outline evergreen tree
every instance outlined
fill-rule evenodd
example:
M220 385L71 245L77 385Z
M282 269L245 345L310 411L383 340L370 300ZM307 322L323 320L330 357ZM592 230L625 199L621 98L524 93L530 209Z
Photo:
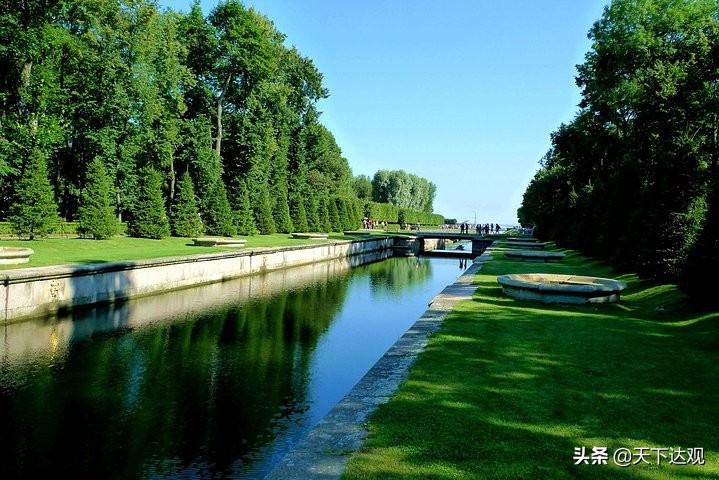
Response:
M198 204L195 196L194 185L188 172L185 172L180 178L178 183L174 201L172 205L170 218L173 235L180 237L190 237L202 233L203 227L199 214Z
M319 199L317 195L309 192L304 197L304 203L308 224L308 230L312 232L319 232L323 230L323 225L319 213Z
M237 234L237 230L233 221L233 217L224 184L221 179L217 180L208 192L208 204L207 218L205 218L206 232L211 235L226 236L232 236Z
M715 184L707 199L705 219L701 233L693 244L693 248L689 251L681 274L678 280L679 287L691 298L692 302L703 307L710 308L715 310L719 309L719 297L715 294L713 282L706 282L707 272L712 272L719 268L719 184Z
M308 222L304 202L294 193L290 198L290 203L289 205L292 222L294 226L294 231L299 232L308 232L309 230Z
M273 216L277 231L281 233L291 233L293 230L293 226L291 218L287 196L287 190L285 185L277 184L274 189L276 197L273 207Z
M140 172L138 180L138 193L135 205L128 221L127 230L128 235L134 237L157 239L161 239L170 235L170 227L168 218L166 213L165 204L162 192L162 180L160 174L155 170L149 167L145 167Z
M335 198L331 198L327 197L327 203L328 213L330 221L331 229L330 231L338 232L342 230L342 225L341 220L339 215L337 202Z
M318 207L317 207L319 222L318 228L317 232L332 232L332 225L330 217L329 208L328 203L330 202L326 193L321 193L318 198Z
M113 196L112 180L108 174L104 164L100 157L96 157L88 166L85 186L81 194L81 203L78 213L78 233L82 235L89 235L96 239L104 239L111 238L119 232L119 224L115 215L112 194Z
M233 202L234 220L238 233L242 235L255 235L259 232L255 224L248 190L245 182L241 180L237 180L237 185L233 190Z
M49 181L46 160L40 149L34 149L31 154L22 176L17 184L17 191L15 201L10 209L9 221L13 232L22 237L27 237L31 240L37 237L45 237L52 232L59 220L58 210L54 198L53 190Z
M351 222L348 209L348 202L342 197L338 197L335 199L337 206L338 214L341 226L341 230L348 230L353 228L352 222Z
M351 226L350 229L356 228L360 225L360 221L362 217L361 212L361 206L359 201L354 200L349 202L349 213Z
M259 230L260 234L272 234L276 233L276 226L272 214L271 200L267 186L265 185L258 185L255 194L253 205L253 211L256 224Z
M403 228L407 221L407 215L405 210L404 209L400 209L398 215L398 222L400 226L400 228Z

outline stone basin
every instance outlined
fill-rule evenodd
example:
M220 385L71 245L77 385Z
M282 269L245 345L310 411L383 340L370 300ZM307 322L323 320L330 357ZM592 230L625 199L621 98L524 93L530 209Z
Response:
M533 241L507 241L506 244L507 247L517 248L532 249L541 249L545 248L545 242Z
M192 238L194 245L201 246L218 246L237 247L241 247L245 245L247 241L246 239L222 238L213 238L210 237L206 238Z
M298 239L326 239L328 238L328 234L324 233L292 233L292 237Z
M626 288L626 283L617 280L597 277L556 274L533 273L535 274L508 274L497 277L497 281L502 285L502 290L505 295L521 300L541 301L545 303L569 303L573 304L596 303L611 303L619 301L621 291Z
M0 265L17 264L28 263L29 261L30 255L34 254L34 250L30 248L20 247L0 247Z
M560 252L536 251L530 250L509 250L504 252L505 257L512 260L539 262L557 262L562 260L565 256L565 254Z

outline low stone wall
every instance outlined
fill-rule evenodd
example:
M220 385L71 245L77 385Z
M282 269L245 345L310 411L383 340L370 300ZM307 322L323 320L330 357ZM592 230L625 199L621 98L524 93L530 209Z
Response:
M321 280L336 279L347 274L348 270L358 265L383 260L393 255L391 250L379 251L245 276L223 282L208 283L197 286L129 299L125 301L85 307L82 311L49 321L44 317L6 322L3 326L3 342L0 346L0 354L5 366L24 365L29 361L42 363L66 354L73 343L96 335L121 329L136 329L175 321L179 318L186 318L244 303L258 296L270 296Z
M360 254L390 249L395 241L391 236L372 239L367 239L298 246L215 253L157 259L97 264L45 267L10 270L0 272L0 307L3 321L11 321L53 314L79 307L121 300L199 285L217 282L248 275L329 260L352 257Z

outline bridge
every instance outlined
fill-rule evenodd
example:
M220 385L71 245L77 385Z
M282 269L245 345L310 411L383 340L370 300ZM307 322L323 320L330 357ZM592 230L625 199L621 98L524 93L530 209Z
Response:
M413 232L419 241L419 252L421 253L425 252L425 240L429 239L458 241L463 240L471 240L472 244L471 255L481 255L487 247L493 243L493 240L489 237L480 234L464 233L459 233L450 231L438 230L420 231L422 230Z

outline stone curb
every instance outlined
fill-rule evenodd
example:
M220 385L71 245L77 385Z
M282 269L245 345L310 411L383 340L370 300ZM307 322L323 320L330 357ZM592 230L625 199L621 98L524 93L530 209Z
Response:
M473 285L474 274L481 268L482 262L492 258L484 255L477 259L457 280L432 299L427 310L390 349L386 352L351 390L274 468L264 479L273 480L340 479L351 453L358 451L368 434L365 423L378 406L385 403L407 377L410 368L428 343L429 336L440 329L445 316L450 312L458 301L470 299L479 285Z

